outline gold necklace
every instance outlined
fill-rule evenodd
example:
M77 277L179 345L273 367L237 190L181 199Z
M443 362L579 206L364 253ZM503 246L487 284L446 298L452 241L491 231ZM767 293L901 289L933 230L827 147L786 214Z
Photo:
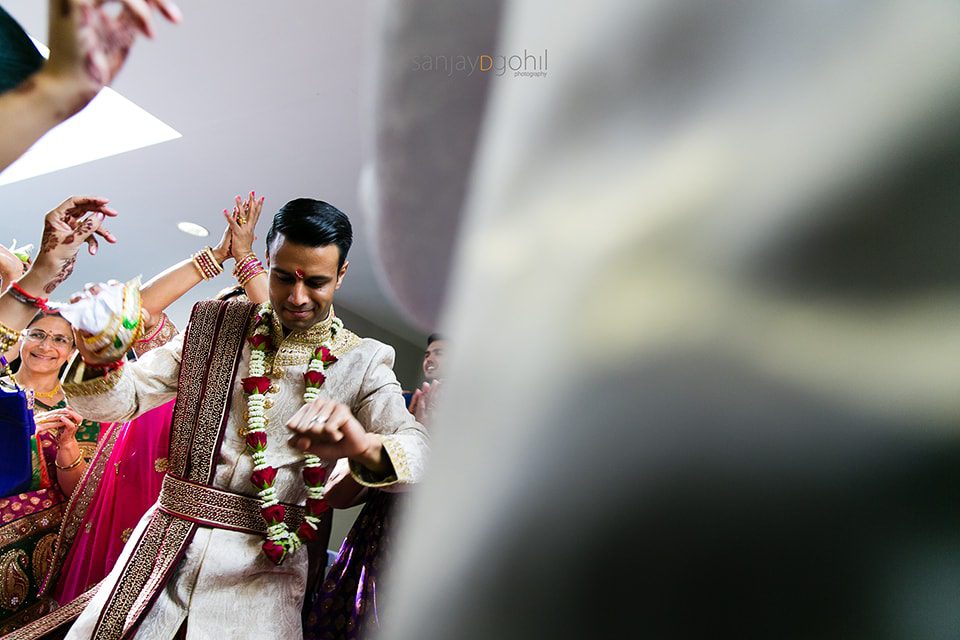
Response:
M33 392L35 398L44 399L53 399L62 391L62 387L59 381L58 381L53 389L45 392L41 392L34 389ZM15 382L20 386L25 386L20 383L15 374L12 375Z

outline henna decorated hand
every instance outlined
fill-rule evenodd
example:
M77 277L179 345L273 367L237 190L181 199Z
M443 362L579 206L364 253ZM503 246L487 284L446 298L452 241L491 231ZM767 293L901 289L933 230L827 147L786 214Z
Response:
M252 246L256 239L255 230L264 202L264 197L257 199L255 194L252 190L245 202L240 196L235 196L235 205L231 215L225 208L223 213L232 237L232 254L235 260L239 260L254 252Z
M107 207L108 200L104 198L84 196L73 196L62 203L45 216L43 233L35 266L44 268L55 272L44 288L44 292L48 295L72 273L77 253L82 245L86 242L90 254L95 256L99 245L95 236L99 235L110 243L115 243L116 239L102 224L107 216L116 216L117 212Z
M50 0L49 17L49 43L51 54L41 73L68 83L76 99L69 106L71 114L83 108L101 89L112 81L122 66L138 32L150 37L154 35L151 19L151 9L159 10L170 22L179 22L181 18L180 10L169 0ZM109 11L106 5L112 5L119 11Z

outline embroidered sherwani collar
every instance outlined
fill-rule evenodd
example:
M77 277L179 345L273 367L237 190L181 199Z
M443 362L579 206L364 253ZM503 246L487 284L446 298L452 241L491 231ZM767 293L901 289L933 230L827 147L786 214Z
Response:
M292 331L284 337L283 327L276 311L271 311L271 338L276 348L276 352L272 364L271 377L282 377L285 367L307 364L314 351L324 342L330 340L330 329L336 316L332 305L327 318L304 330ZM362 339L344 328L340 330L331 345L331 351L338 358L358 345Z

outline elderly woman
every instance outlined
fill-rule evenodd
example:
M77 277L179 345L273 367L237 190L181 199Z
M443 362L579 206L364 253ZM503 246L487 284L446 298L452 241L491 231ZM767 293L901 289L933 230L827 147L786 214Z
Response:
M60 369L74 353L73 335L69 323L58 315L41 313L36 316L23 333L20 343L20 366L16 374L0 379L0 383L9 389L18 386L32 392L36 435L31 438L32 472L29 485L19 494L0 498L0 632L17 619L36 615L35 608L42 605L37 599L37 588L53 557L55 539L65 501L78 483L95 451L101 424L85 420L66 405L59 381Z

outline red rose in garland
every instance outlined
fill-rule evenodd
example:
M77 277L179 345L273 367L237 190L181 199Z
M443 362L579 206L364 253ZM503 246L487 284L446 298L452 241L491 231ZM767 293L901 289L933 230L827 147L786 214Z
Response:
M252 432L247 434L245 440L248 447L253 451L265 451L267 444L267 437L265 432Z
M261 508L261 514L263 518L268 525L278 524L284 521L285 515L285 507L279 503L274 505Z
M321 467L304 467L302 474L305 482L309 486L314 486L322 485L325 481L327 472L325 468Z
M281 564L286 554L286 550L283 546L268 539L262 544L262 549L267 558L276 565Z
M272 340L268 335L256 334L251 336L247 339L252 349L259 351L268 351L272 350Z
M314 516L319 516L329 510L329 506L324 499L307 498L306 507L307 513Z
M320 387L325 381L326 377L322 372L316 371L308 371L304 373L305 384L309 387Z
M265 489L272 486L278 472L272 467L266 467L266 468L254 471L251 475L251 481L253 485L260 489Z
M313 542L319 539L319 537L317 529L309 523L305 521L298 527L297 534L300 539L305 542Z
M255 391L261 394L266 394L270 387L271 382L269 378L265 376L252 376L241 379L244 392L248 394L253 394Z

